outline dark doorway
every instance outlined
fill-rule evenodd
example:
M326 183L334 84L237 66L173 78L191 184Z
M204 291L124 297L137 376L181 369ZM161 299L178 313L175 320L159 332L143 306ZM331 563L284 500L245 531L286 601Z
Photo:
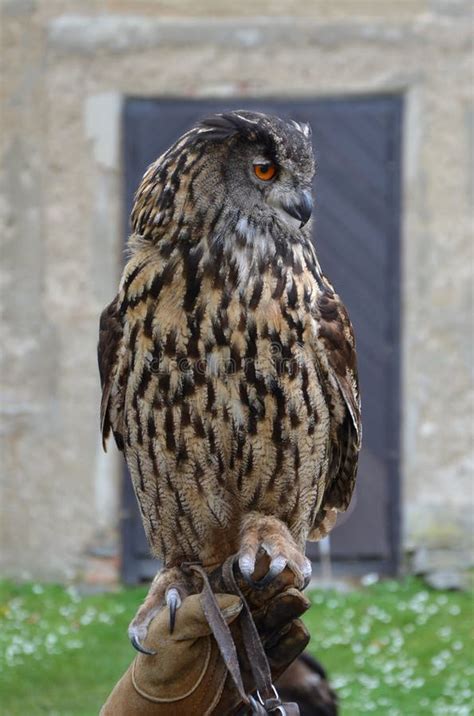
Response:
M338 99L228 100L128 99L124 106L123 131L125 185L125 235L129 233L128 219L134 195L146 167L199 118L226 109L249 108L311 123L318 168L314 184L315 206L314 236L321 265L348 307L356 332L362 397L364 438L356 494L348 513L331 534L331 554L337 568L347 573L375 570L391 574L397 570L400 526L399 504L400 362L400 172L402 99L398 96ZM150 557L132 487L126 474L123 499L123 579L129 584L155 575L157 565ZM308 545L309 554L316 559L319 550L315 545Z

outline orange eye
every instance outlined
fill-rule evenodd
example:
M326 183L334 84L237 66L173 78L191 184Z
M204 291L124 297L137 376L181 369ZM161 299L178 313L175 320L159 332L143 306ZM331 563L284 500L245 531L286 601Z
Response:
M265 181L270 181L276 175L277 169L276 165L271 162L266 162L253 165L255 174L260 180Z

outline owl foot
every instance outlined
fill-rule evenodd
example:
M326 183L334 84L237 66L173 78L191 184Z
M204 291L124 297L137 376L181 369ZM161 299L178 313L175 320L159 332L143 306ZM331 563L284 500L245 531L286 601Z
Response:
M161 570L155 577L145 600L137 612L128 629L128 633L132 646L141 653L149 655L157 654L143 646L151 622L158 612L165 606L169 608L169 622L170 634L174 629L176 618L176 613L180 606L183 598L188 595L188 586L179 568Z
M276 578L287 566L296 576L295 585L298 589L306 587L311 577L312 570L310 562L302 552L291 535L286 525L276 518L255 513L251 513L244 518L241 529L241 540L238 563L243 577L253 588L262 589ZM263 553L267 553L269 560L269 565L265 574L256 579L254 574L257 557Z

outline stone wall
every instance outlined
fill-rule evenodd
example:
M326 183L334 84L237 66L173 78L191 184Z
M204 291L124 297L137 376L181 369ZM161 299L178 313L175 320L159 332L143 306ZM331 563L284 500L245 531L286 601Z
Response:
M234 18L236 4L214 0L183 1L4 0L2 7L2 183L0 208L2 225L2 397L1 572L55 578L79 578L93 567L94 554L113 552L119 507L120 468L116 453L102 455L98 434L99 389L95 356L98 314L115 293L122 256L120 114L123 96L317 96L398 92L405 94L403 206L403 488L404 546L465 549L471 529L466 502L471 492L472 462L472 337L468 329L471 306L472 72L470 3L460 0L360 0L239 2L239 18Z

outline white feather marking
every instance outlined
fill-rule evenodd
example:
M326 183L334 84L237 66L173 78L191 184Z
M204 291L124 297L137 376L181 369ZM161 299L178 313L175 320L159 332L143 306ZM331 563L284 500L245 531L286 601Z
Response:
M237 268L239 285L241 287L246 284L248 280L251 262L251 256L247 250L248 249L242 249L238 247L234 248L233 255L237 264Z
M254 244L254 256L258 259L262 259L266 257L273 257L275 250L275 245L273 239L267 235L260 232L256 234Z
M252 243L256 233L255 227L249 225L248 219L244 216L237 221L236 227L236 231L241 237L246 239L250 243Z
M309 124L310 123L301 123L294 120L291 120L292 123L298 131L299 131L306 137L304 138L309 138L311 133L311 128Z
M311 127L309 123L301 123L300 125L300 129L305 137L308 138L310 137L311 133Z
M258 121L260 120L253 120L247 117L242 116L242 115L237 112L236 112L233 114L241 119L246 122L253 124L258 124Z
M208 353L206 356L207 373L210 375L217 376L219 373L219 364L220 360L219 356L213 353Z
M242 406L240 399L232 399L230 403L230 411L234 421L236 425L240 426L244 424L244 416Z

